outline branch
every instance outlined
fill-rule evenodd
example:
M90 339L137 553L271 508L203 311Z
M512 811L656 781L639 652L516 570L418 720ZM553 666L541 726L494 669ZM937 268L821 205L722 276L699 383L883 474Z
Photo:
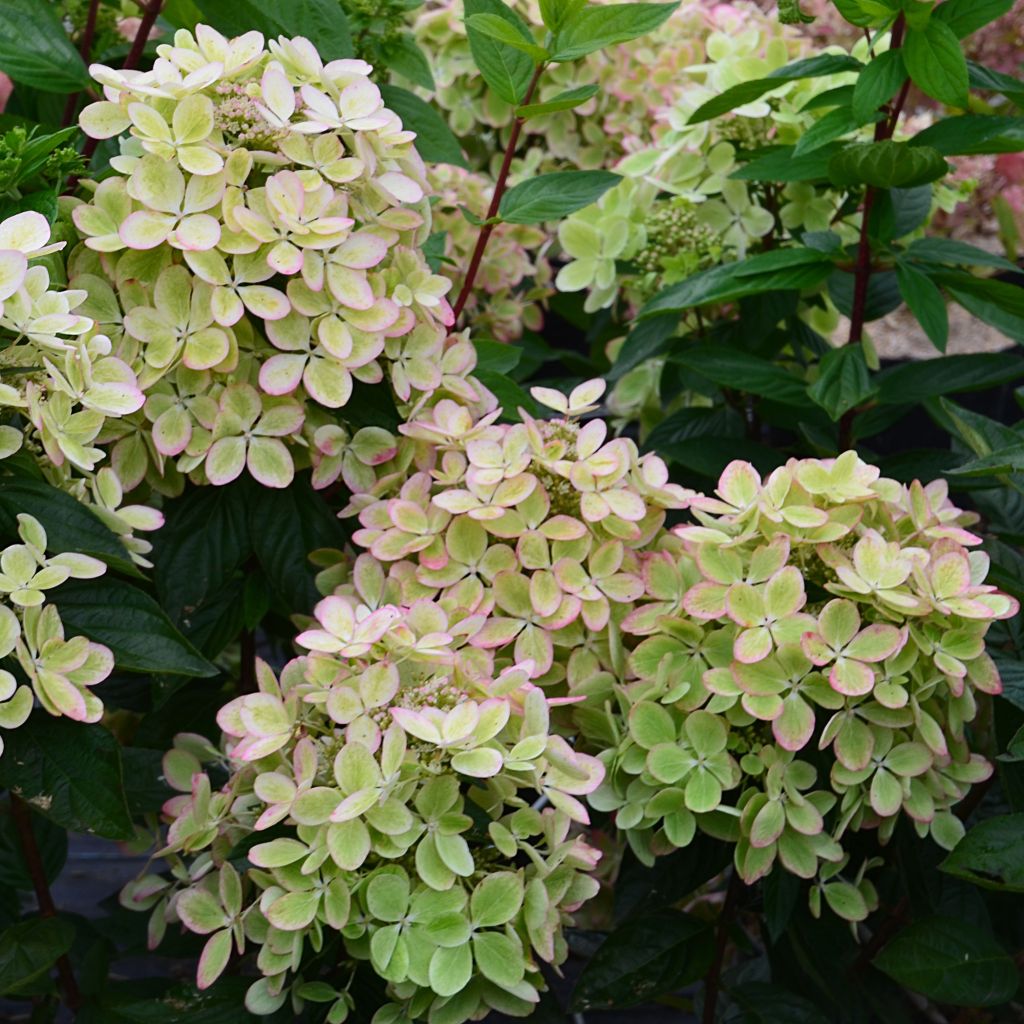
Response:
M732 873L719 919L714 958L705 982L705 993L702 1016L702 1024L714 1024L722 970L731 926L735 918L736 906L740 891L744 886L737 870L734 868Z
M511 164L515 154L524 121L523 117L515 117L505 150L503 161L495 185L495 189L484 220L488 222L497 216L501 200L506 190ZM472 254L463 284L453 308L453 324L457 322L471 293L486 247L494 227L494 223L485 223L482 227ZM533 75L522 101L524 105L529 103L532 99L545 65L539 63L535 68Z
M876 195L876 189L869 185L865 190L856 264L853 296L847 345L862 342L866 317L869 286L873 268L869 231L869 222ZM896 101L884 119L875 125L874 138L876 142L890 139L894 132L909 90L910 78L904 81ZM839 428L839 447L841 451L852 447L853 437L853 425L858 410L850 408L841 418ZM890 48L896 50L901 47L905 30L905 16L901 13L894 24Z
M79 50L85 65L89 66L98 15L100 0L91 0L87 15ZM67 127L72 124L78 103L82 94L80 90L69 95L62 117L62 127Z
M42 860L32 827L32 816L28 805L11 791L10 796L10 810L37 900L40 918L52 918L57 916L57 910L52 897ZM81 1005L81 996L68 956L64 954L57 959L57 968L66 1006L75 1014Z

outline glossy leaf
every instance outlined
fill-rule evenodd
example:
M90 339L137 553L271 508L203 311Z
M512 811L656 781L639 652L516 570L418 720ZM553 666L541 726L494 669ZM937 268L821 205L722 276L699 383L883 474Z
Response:
M72 831L87 832L112 839L126 839L134 834L124 792L122 763L118 743L105 728L77 723L65 718L54 718L38 709L24 726L6 735L6 750L0 762L0 784L17 793L36 811L57 824Z
M16 82L47 92L68 93L89 87L91 82L85 63L65 32L56 7L34 0L0 0L0 69Z
M464 8L467 21L467 32L474 61L484 79L497 95L506 102L515 105L523 102L534 70L534 62L530 56L475 29L468 22L476 14L490 14L504 19L525 41L532 42L532 38L526 25L518 15L499 0L465 0Z
M556 34L553 42L551 59L556 62L572 61L603 48L628 41L653 31L667 19L679 5L678 1L670 3L627 3L587 6L565 22Z
M500 218L508 223L531 224L557 220L594 203L606 192L621 180L619 175L606 171L564 171L539 175L525 180L510 189L502 196L498 213Z
M1024 814L1012 814L989 818L972 827L941 864L940 870L985 888L1006 892L1024 892L1024 860L1021 856L1021 848L1024 841Z
M402 120L404 127L416 132L415 146L423 160L429 164L450 164L465 168L467 165L459 142L445 121L435 108L408 90L392 85L380 86L381 95L387 107L396 112Z

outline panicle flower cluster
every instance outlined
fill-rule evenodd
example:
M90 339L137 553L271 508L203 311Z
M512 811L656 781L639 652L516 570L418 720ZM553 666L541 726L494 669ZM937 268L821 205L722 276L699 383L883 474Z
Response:
M419 248L431 232L425 168L398 116L387 109L364 61L347 59L323 63L311 41L299 37L268 42L256 31L231 40L202 24L160 45L152 71L118 71L95 64L91 70L106 97L82 111L81 126L93 138L123 137L112 165L118 173L94 186L92 199L76 205L70 214L83 243L71 257L72 284L89 295L89 305L146 394L144 407L125 420L113 444L113 460L127 490L144 481L161 490L181 489L183 474L200 483L225 484L246 470L266 487L286 487L299 466L335 457L339 444L355 440L337 426L337 411L348 403L355 384L394 380L400 401L417 400L439 386L451 310L445 297L451 282L431 271ZM458 353L444 357L446 375L465 373Z
M122 505L123 493L111 469L97 467L104 454L97 444L111 423L142 408L144 397L134 372L114 351L112 341L83 310L87 295L83 290L52 288L49 269L40 260L63 248L64 242L51 242L51 228L43 215L29 210L0 222L0 484L15 492L20 486L39 487L44 480L88 506L125 544L125 556L146 567L150 544L133 533L155 529L163 522L158 511L141 505ZM30 514L17 514L18 542L0 549L0 657L13 656L24 678L0 669L0 728L15 728L26 721L36 697L47 712L86 722L98 722L104 708L89 688L107 678L114 664L110 650L81 636L67 637L56 605L46 604L47 592L71 578L92 579L106 571L103 561L72 550L55 550L42 524Z
M569 394L535 387L533 397L557 415L499 424L499 413L446 397L421 403L390 452L358 480L347 514L358 516L358 557L320 553L322 601L296 643L306 651L277 676L261 664L258 693L240 695L221 710L222 749L186 735L166 758L165 775L181 793L165 806L170 877L145 876L124 892L125 905L150 911L154 944L172 922L209 937L199 968L200 985L212 984L234 950L255 949L263 977L250 988L248 1008L262 1014L310 1000L331 1003L331 1020L344 1020L352 1005L346 991L317 979L312 957L340 932L346 962L366 960L387 983L391 1005L377 1018L464 1022L491 1010L523 1016L538 998L541 961L557 964L566 954L561 928L570 912L594 893L597 855L581 837L593 811L611 815L616 829L644 861L690 843L698 829L734 843L737 870L750 883L777 866L813 882L811 904L860 921L876 902L865 864L850 869L842 839L851 830L876 829L884 842L902 815L947 848L961 835L952 806L992 768L969 748L966 730L981 695L999 692L999 676L983 645L989 622L1015 614L1017 604L989 584L970 515L951 505L944 484L901 486L849 453L832 460L793 460L763 480L748 463L732 463L711 498L672 485L664 464L592 417L605 385L591 380ZM216 790L202 761L213 761L225 784ZM665 516L689 510L692 520L669 528ZM242 850L252 866L238 874Z
M219 752L197 736L182 736L165 760L165 777L181 792L164 807L171 824L161 854L172 862L171 878L146 875L123 891L124 905L151 911L150 939L155 946L171 921L208 938L199 964L198 984L205 989L221 974L232 952L256 949L261 978L250 987L245 1005L254 1013L272 1013L289 1001L297 1014L306 1002L330 1003L327 1020L344 1021L352 1007L351 995L308 972L307 961L339 933L343 948L332 956L335 966L367 961L385 982L392 1004L376 1020L424 1019L460 1022L494 1011L527 1016L544 986L541 964L559 964L567 954L561 923L599 887L589 874L600 856L569 826L589 819L580 798L598 786L604 769L597 758L578 752L551 728L548 696L531 682L532 664L498 664L490 653L467 642L484 617L449 612L436 600L405 602L378 562L366 554L356 561L350 582L317 604L315 625L296 639L310 653L287 664L278 679L264 663L258 663L258 692L237 697L218 713L226 742ZM213 760L230 774L227 784L216 791L200 763ZM250 866L239 875L238 855L243 848Z
M999 693L999 675L983 641L991 621L1016 615L1018 602L984 582L989 563L970 527L977 517L952 505L945 483L900 485L848 452L834 460L794 459L762 480L751 465L735 462L725 469L715 496L690 501L696 524L676 527L642 557L643 596L617 621L627 653L624 674L600 659L573 695L587 696L574 714L607 768L605 781L589 802L612 813L638 855L646 859L690 842L698 829L735 843L735 866L748 884L767 874L776 862L803 878L819 878L818 894L849 920L863 919L871 905L870 884L835 880L847 861L842 839L850 831L875 828L884 843L904 814L919 833L950 849L964 832L952 809L972 784L987 778L992 766L970 750L964 727L976 717L978 695Z

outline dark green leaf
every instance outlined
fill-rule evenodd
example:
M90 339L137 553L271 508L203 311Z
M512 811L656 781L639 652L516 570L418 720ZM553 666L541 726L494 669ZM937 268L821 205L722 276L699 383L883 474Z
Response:
M898 260L896 266L896 274L900 292L909 309L929 339L938 351L945 352L949 334L949 321L946 301L939 289L929 276L916 269L906 261Z
M648 867L637 860L630 851L626 853L614 887L614 913L616 921L641 918L645 914L675 904L724 870L730 861L731 853L729 845L702 833L684 850L677 850L657 858L652 866Z
M22 727L6 734L6 748L0 763L0 784L22 797L32 808L62 827L75 831L92 833L109 839L127 839L134 834L125 796L120 748L113 736L101 726L78 723L66 718L54 718L38 708Z
M469 33L478 33L525 53L537 64L542 64L548 57L547 52L544 48L536 44L531 36L524 37L517 26L498 14L484 13L470 16L466 22Z
M856 130L862 122L855 117L849 106L833 109L820 118L808 129L804 131L793 152L794 157L798 158L814 151ZM868 120L875 118L880 120L881 116L873 111L868 116Z
M905 65L900 50L889 50L873 58L860 74L854 88L852 102L852 111L859 124L864 124L871 120L878 110L892 98L899 89L907 76Z
M975 1007L998 1005L1011 999L1017 990L1019 980L1014 962L989 934L960 920L932 917L914 923L896 935L873 960L874 964L899 983L941 1003Z
M21 841L9 807L5 807L0 814L0 887L27 892L33 891L34 885L26 863ZM68 840L66 831L40 815L32 814L30 818L32 830L47 881L52 884L61 872L67 858Z
M39 172L45 164L49 156L54 150L75 138L80 130L77 125L72 125L57 132L38 136L30 140L21 151L21 161L18 173L18 181L25 181Z
M110 648L118 668L138 672L156 672L176 675L209 676L217 674L217 669L198 652L178 630L157 602L143 591L121 580L106 577L95 580L68 581L55 591L53 600L70 635L81 634Z
M91 80L83 60L66 33L55 6L38 0L0 0L0 69L16 82L48 92L59 93L74 92L91 86Z
M959 116L940 119L916 135L908 144L913 147L930 147L944 156L993 154L1018 152L1024 149L1024 117L967 114Z
M674 910L662 909L625 922L609 935L583 970L573 994L572 1007L576 1011L633 1006L673 991L700 978L709 967L713 953L712 932L705 923Z
M555 35L551 59L556 62L572 61L600 49L633 39L651 32L663 23L679 5L679 3L632 3L586 6L563 25Z
M44 918L36 917L13 925L0 934L0 995L16 994L42 977L51 969L59 958L70 950L74 941L75 929L71 922L60 918Z
M1024 661L1015 660L1008 654L994 650L992 654L998 669L1003 688L1001 697L1024 712Z
M250 530L254 551L273 590L282 600L288 612L311 612L320 596L314 584L315 571L308 558L309 553L319 548L340 548L345 545L346 534L333 511L327 506L322 494L314 491L306 475L301 475L287 488L280 490L257 488L250 506Z
M1024 813L989 818L974 826L958 844L940 865L940 870L985 888L1008 892L1024 892L1024 858L1020 855L1024 840Z
M89 509L70 495L41 480L26 476L0 476L0 530L13 536L16 528L16 514L27 513L38 519L46 531L49 549L55 552L77 551L100 559L119 571L137 574L126 549L117 536Z
M1024 360L1016 353L979 354L956 355L910 362L883 370L876 377L879 403L895 405L920 402L932 397L989 388L1024 377Z
M980 266L991 267L1013 273L1018 271L1016 265L999 255L955 239L940 237L927 237L913 240L907 248L906 255L918 262L956 266Z
M908 234L924 224L931 213L933 190L929 184L910 188L895 188L877 192L869 220L869 235L872 240L879 240L887 244Z
M817 380L807 388L807 394L815 403L825 410L833 421L837 421L849 410L861 404L874 394L875 389L872 384L861 346L857 344L849 344L832 350L822 359Z
M191 633L193 616L231 581L252 552L248 518L249 502L255 489L245 478L227 486L198 488L167 505L165 525L155 535L154 558L154 580L161 605L172 620L187 633Z
M730 997L743 1009L743 1017L729 1019L729 1024L829 1024L829 1020L813 1003L796 994L765 983L753 982L730 988ZM773 872L770 878L780 875L793 878L783 872Z
M993 91L1004 95L1019 107L1024 106L1024 82L1012 76L969 60L968 64L969 80L971 87L978 90Z
M1017 472L1024 471L1024 442L1003 448L998 448L990 454L968 461L953 469L947 471L949 475L964 476L978 476L1001 475Z
M399 115L405 127L418 133L414 145L426 163L445 163L467 168L466 162L459 142L440 114L429 104L408 90L391 85L379 87L386 106Z
M755 255L744 260L717 266L693 275L663 290L642 308L639 315L640 319L666 312L681 312L692 307L712 302L722 302L761 292L800 288L821 282L831 273L832 263L827 253L809 247L793 247Z
M520 422L518 408L525 408L532 416L538 413L538 407L534 400L521 386L504 374L489 370L480 370L475 375L480 382L496 396L503 411L501 419L505 422Z
M542 103L536 103L518 107L515 113L521 118L528 119L550 113L574 108L592 98L598 91L599 87L595 85L586 85L567 90Z
M402 32L390 40L385 50L385 60L389 70L432 92L436 87L428 60L416 42L415 37L409 32Z
M884 140L879 142L855 143L840 150L829 160L828 175L833 184L845 188L863 185L879 188L907 188L928 183L945 176L949 170L949 166L937 150L921 145Z
M664 352L679 328L679 319L676 314L671 313L658 316L654 316L635 324L626 338L608 375L609 382L614 382L645 361Z
M208 22L225 34L233 36L254 30L260 31L269 39L282 35L289 37L302 36L314 43L324 61L352 57L354 53L350 31L344 9L334 0L291 0L287 3L268 3L263 0L196 0Z
M829 161L840 149L840 143L831 143L797 157L792 146L779 147L742 165L730 174L731 178L742 180L778 182L809 181L827 180Z
M262 1022L281 1024L281 1017L254 1017L244 1010L244 997L253 979L241 977L223 977L212 987L200 992L192 983L172 982L161 979L107 983L99 1001L83 1008L76 1020L76 1024L258 1024Z
M947 273L933 275L957 302L975 316L998 329L1015 341L1024 345L1024 290L1018 286L997 280L977 278L969 274Z
M851 103L854 91L854 85L845 85L826 90L811 97L800 109L800 113L812 110L843 106L848 107Z
M467 22L467 32L474 61L484 79L500 98L516 106L523 101L534 71L534 61L526 54L473 29ZM499 0L465 0L464 7L466 20L477 14L492 14L503 18L527 41L532 42L532 37L526 24L518 15Z
M594 203L607 191L621 180L620 176L606 170L553 172L526 179L506 192L502 197L499 207L499 217L508 223L527 224L556 220Z
M1010 428L981 414L962 407L946 398L940 397L927 403L927 407L929 412L946 432L954 435L978 456L987 456L1000 449L1012 446L1020 442L1020 435Z
M916 86L929 96L950 107L967 108L969 84L966 60L956 34L950 26L939 19L930 19L922 27L909 27L902 48L907 72Z
M127 747L122 750L124 770L124 782L126 799L130 812L136 816L158 812L166 801L175 794L163 777L163 751L136 747Z
M945 0L934 8L933 16L948 26L957 38L963 38L1006 14L1013 6L1015 0Z
M695 124L712 119L759 98L766 93L782 84L807 78L826 76L863 68L861 62L845 54L823 54L818 56L801 59L777 69L764 78L744 82L730 88L702 105L692 114L688 123Z
M522 349L516 345L480 339L474 339L473 343L477 354L477 370L484 370L507 374L518 365L522 354Z
M903 303L894 271L881 271L872 274L868 284L866 306L864 310L865 321L870 322L880 318L898 308ZM855 274L843 270L836 270L828 279L829 296L842 314L849 317L852 313L853 299L855 288Z
M804 383L776 363L727 346L706 342L684 346L672 355L673 362L678 362L724 387L769 398L788 404L803 404L806 400Z

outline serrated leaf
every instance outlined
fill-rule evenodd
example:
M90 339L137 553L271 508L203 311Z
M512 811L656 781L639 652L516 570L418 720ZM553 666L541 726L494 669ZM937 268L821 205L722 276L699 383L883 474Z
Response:
M874 959L873 964L899 983L941 1003L975 1007L1000 1005L1012 998L1019 984L1018 974L1013 961L991 935L958 919L932 917L914 923L896 935Z
M595 85L585 85L561 92L551 99L544 102L521 106L516 108L516 115L525 120L550 113L571 109L585 102L597 94L599 87Z
M14 995L42 977L51 969L58 959L70 950L75 938L75 929L72 923L65 919L52 917L46 918L35 917L15 924L5 930L0 936L0 995Z
M875 389L872 383L861 346L857 344L848 344L831 351L822 359L817 380L807 388L807 394L815 403L825 410L833 421L837 421L849 410L861 404L874 394Z
M16 793L35 810L57 824L72 831L92 833L110 839L127 839L134 834L124 792L123 773L119 744L102 726L77 723L65 718L55 718L38 709L24 725L5 736L6 748L0 762L0 784Z
M458 140L444 119L435 108L408 90L392 85L382 85L380 90L386 106L398 114L406 128L416 132L415 147L425 162L450 164L464 168L468 166Z
M157 602L142 590L118 579L104 578L84 581L70 580L53 592L52 603L57 606L68 635L83 635L110 648L118 668L130 671L206 677L216 675L218 670L200 654L178 630Z
M467 22L476 14L490 14L503 18L527 41L532 41L527 25L518 15L499 0L465 0L464 6L468 37L474 62L487 83L502 100L515 106L523 101L534 71L534 61L526 54L473 29Z
M568 20L557 32L553 43L551 59L556 62L572 61L603 48L628 41L651 32L668 19L680 3L638 3L634 2L585 7Z
M920 402L937 396L990 388L1024 377L1024 361L1015 353L978 353L947 356L910 362L890 367L880 372L875 379L878 386L878 400L880 404L896 405Z
M620 176L608 171L597 170L593 171L568 171L548 173L529 178L510 189L502 197L497 215L507 223L528 224L557 220L594 203L607 191L621 180Z
M828 164L828 175L833 184L845 188L863 185L879 188L907 188L928 183L945 176L949 170L949 166L938 151L930 147L886 140L876 142L858 143L845 147L833 155Z
M874 116L881 106L888 102L896 93L906 78L907 74L901 50L889 50L873 58L861 72L854 87L851 106L853 115L859 124L865 124Z
M584 968L574 990L571 1007L575 1011L617 1008L633 1006L678 989L700 978L708 968L713 954L713 939L711 930L705 923L674 910L663 908L626 921L611 933Z
M946 24L958 39L962 39L1006 14L1013 6L1015 0L946 0L936 6L933 12L933 17Z
M777 69L763 78L744 82L730 88L700 106L691 116L688 123L695 124L712 119L755 100L771 90L786 83L803 79L836 74L846 71L857 71L863 67L861 62L850 56L841 54L823 54L818 56L801 59Z
M1024 150L1024 117L996 115L982 115L966 114L960 116L943 118L916 135L908 144L914 147L925 146L932 148L944 156L1013 153Z
M842 145L837 142L824 144L811 152L796 156L794 146L778 147L773 151L749 161L730 174L730 178L741 180L780 182L811 181L822 181L827 179L829 162Z
M474 339L473 343L477 354L477 370L484 370L498 373L507 374L519 364L522 354L522 349L516 345L481 339Z
M953 107L966 108L968 104L969 81L966 60L957 36L949 25L938 19L930 19L922 27L908 27L903 47L903 53L906 70L915 85L932 98Z
M668 312L681 312L692 307L714 302L723 302L764 292L803 288L820 283L831 273L833 265L828 254L809 247L792 247L755 255L744 260L720 265L695 274L659 293L640 310L638 320Z
M803 382L776 363L724 345L704 342L680 347L672 356L672 361L683 365L722 386L772 399L787 404L800 404L806 401Z
M46 531L49 551L57 552L75 551L99 558L114 569L136 575L137 571L120 539L87 507L68 494L42 480L22 475L0 477L0 530L13 536L16 531L16 514L27 513L38 519Z
M856 118L849 107L837 107L820 118L808 129L801 136L793 151L794 158L798 158L814 151L856 130L863 122ZM872 112L867 119L880 119L882 115Z
M1021 856L1021 847L1024 842L1024 814L1011 814L989 818L974 826L963 838L939 866L942 871L973 883L984 888L1006 892L1024 892L1024 860Z
M467 29L471 32L479 33L526 53L536 64L543 63L548 57L547 52L544 48L536 44L530 36L524 36L514 24L498 14L485 13L469 16L466 21Z
M896 264L896 275L900 292L910 311L929 339L938 351L945 352L949 334L949 319L945 300L939 288L928 276L904 261L898 260Z
M288 488L277 490L257 488L249 509L250 532L254 552L275 594L279 596L289 612L310 611L320 596L314 584L315 570L308 558L309 553L320 548L343 548L346 541L346 535L338 519L327 505L322 494L313 490L306 475L300 475Z
M47 92L58 93L75 92L91 86L91 80L84 62L66 33L55 6L35 0L0 0L0 69L16 82Z

